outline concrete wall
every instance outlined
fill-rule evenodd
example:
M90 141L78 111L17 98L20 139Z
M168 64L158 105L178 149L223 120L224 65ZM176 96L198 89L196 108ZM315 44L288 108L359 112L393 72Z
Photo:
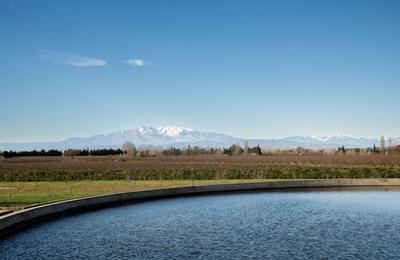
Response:
M333 180L298 180L278 181L251 183L198 186L175 188L160 189L145 191L131 192L89 197L58 202L42 205L15 212L4 216L0 216L0 237L22 228L28 227L36 222L45 220L51 217L62 215L74 212L83 211L95 208L112 206L127 202L137 202L156 199L196 194L200 194L235 191L256 190L296 189L320 188L333 187L362 187L385 186L400 186L400 179L337 179Z

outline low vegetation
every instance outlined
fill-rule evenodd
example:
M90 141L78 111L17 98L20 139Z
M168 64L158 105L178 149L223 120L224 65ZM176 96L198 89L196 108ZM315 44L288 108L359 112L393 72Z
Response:
M28 205L75 198L89 196L115 193L133 191L175 187L185 186L217 184L228 183L236 183L249 182L250 180L194 180L154 181L120 181L84 181L62 182L0 182L0 207L11 207L18 209ZM268 180L251 180L253 182Z
M211 180L236 179L315 179L346 178L387 178L400 177L400 155L348 156L340 156L336 155L328 156L316 155L312 156L241 156L207 155L209 156L166 156L137 158L139 157L111 156L81 157L35 157L4 159L0 161L0 181L4 182L23 181L68 181L91 180Z

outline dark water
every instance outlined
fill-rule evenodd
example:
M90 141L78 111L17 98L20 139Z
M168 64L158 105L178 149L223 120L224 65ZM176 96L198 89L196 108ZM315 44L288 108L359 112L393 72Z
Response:
M174 259L238 259L242 258L271 259L400 259L400 192L395 191L331 192L284 192L232 194L181 198L156 201L107 209L54 220L19 233L0 242L0 259L25 259L66 258L95 259L108 258L129 259L133 258Z

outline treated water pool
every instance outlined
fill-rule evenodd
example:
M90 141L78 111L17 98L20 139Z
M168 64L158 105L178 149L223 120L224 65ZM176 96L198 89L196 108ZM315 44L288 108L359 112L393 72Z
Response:
M193 258L212 259L268 258L273 259L325 259L346 259L350 258L373 259L400 259L400 191L311 191L309 192L273 192L239 193L178 198L153 201L94 211L58 219L32 227L0 241L0 251L1 259L13 259L78 258L82 259L117 258L189 259Z

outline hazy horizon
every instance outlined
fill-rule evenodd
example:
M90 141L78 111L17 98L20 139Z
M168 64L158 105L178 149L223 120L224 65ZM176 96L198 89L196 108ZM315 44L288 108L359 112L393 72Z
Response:
M39 1L0 0L0 103L0 143L9 142L57 141L77 136L88 136L138 127L175 125L251 139L258 138L264 139L303 136L347 135L366 138L399 137L400 85L400 1L182 1L95 1Z
M164 126L144 126L142 125L134 127L116 130L108 132L98 132L87 135L68 136L64 138L51 140L50 139L40 140L30 140L14 142L12 141L0 142L1 143L24 143L47 142L54 142L63 141L72 138L85 138L100 135L106 135L121 132L135 130L142 127L147 128L153 128L157 129L162 128L183 128L201 132L207 132L221 134L237 138L250 139L248 140L255 139L269 140L276 139L276 140L295 137L299 136L300 137L310 137L314 138L329 137L346 137L355 138L374 139L379 140L382 136L357 136L345 134L316 135L294 135L278 137L259 137L247 138L247 137L231 135L227 133L217 131L209 130L196 129L188 127L176 125ZM396 136L384 136L386 142L388 138L400 138L400 135Z
M244 145L245 141L250 146L259 146L265 148L288 148L299 147L315 149L337 149L337 147L356 148L368 148L381 145L381 137L368 138L344 135L324 136L293 136L282 138L247 138L239 136L232 136L219 132L199 131L195 129L175 126L161 127L148 127L142 126L134 129L127 129L113 132L87 136L74 136L61 140L42 140L34 142L12 142L0 143L0 150L21 151L44 150L64 150L72 148L77 149L114 149L122 147L126 142L130 142L139 147L146 147L151 149L155 147L172 147L183 148L189 146L195 146L205 148L218 148L229 147L233 144L237 144ZM385 144L391 146L400 145L400 137L385 137Z

